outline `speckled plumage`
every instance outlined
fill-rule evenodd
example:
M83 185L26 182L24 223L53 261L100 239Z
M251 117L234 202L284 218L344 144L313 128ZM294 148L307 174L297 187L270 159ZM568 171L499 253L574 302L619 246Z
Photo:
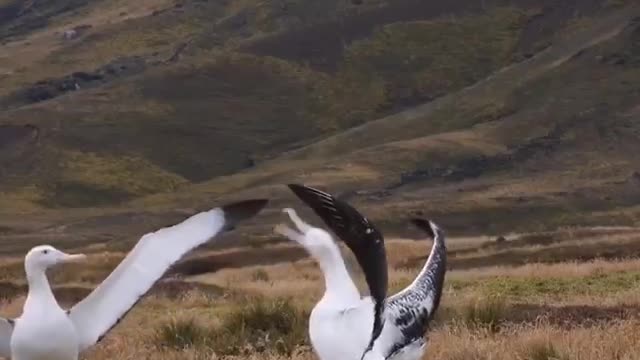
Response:
M446 269L446 248L443 232L432 223L419 219L414 219L414 224L427 231L434 237L434 243L429 258L421 271L414 281L405 289L387 299L385 309L386 329L395 331L383 331L376 343L374 350L380 352L385 359L395 359L402 355L406 355L402 350L409 347L420 352L414 358L418 358L423 354L426 343L424 337L433 316L439 306Z

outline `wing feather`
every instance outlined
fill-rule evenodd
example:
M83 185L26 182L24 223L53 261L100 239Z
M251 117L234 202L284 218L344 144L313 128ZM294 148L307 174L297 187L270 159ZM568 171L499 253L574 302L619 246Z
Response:
M401 291L387 299L387 306L386 310L387 320L401 333L397 341L387 342L393 345L384 351L385 356L391 357L395 352L400 351L407 345L423 337L431 320L439 305L441 297L446 269L446 253L445 234L433 222L421 219L411 219L415 225L429 234L434 240L429 257L422 270L411 284Z
M354 254L365 275L366 280L372 298L374 302L374 323L369 348L380 334L384 325L384 318L383 314L388 283L388 273L383 235L370 221L350 205L323 191L302 185L290 184L289 188L319 216L325 223L350 249Z
M176 225L158 230L143 236L133 249L107 278L83 300L70 309L68 313L75 326L79 337L80 351L84 350L96 343L114 326L118 323L166 271L171 266L191 250L203 244L224 230L232 229L235 222L255 216L266 204L267 200L247 200L197 214Z

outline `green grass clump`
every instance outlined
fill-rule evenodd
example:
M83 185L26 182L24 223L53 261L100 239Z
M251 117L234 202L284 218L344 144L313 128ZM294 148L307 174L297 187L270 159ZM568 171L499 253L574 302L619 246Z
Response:
M231 355L242 354L244 350L249 348L253 351L262 352L272 352L289 356L301 345L306 341L307 328L306 324L308 316L306 312L300 310L288 299L274 299L252 298L222 316L220 328L213 334L216 344L215 351L220 354Z
M202 345L206 343L208 335L208 329L205 327L199 324L193 319L189 318L185 319L174 319L160 325L154 334L154 342L161 347L168 347L177 350L181 350Z
M241 302L218 315L217 325L205 325L192 319L171 320L161 325L154 334L152 338L153 345L163 348L170 348L179 350L195 347L203 349L208 348L219 355L245 355L251 353L272 353L289 356L295 352L297 348L306 343L308 313L297 308L291 300L278 298L274 299L255 297Z
M258 269L253 272L252 277L255 281L261 281L268 282L270 279L269 275L265 270L261 269Z
M459 316L465 326L476 329L484 329L493 333L499 331L501 322L504 320L506 312L506 307L503 299L499 297L493 297L470 304L463 308Z

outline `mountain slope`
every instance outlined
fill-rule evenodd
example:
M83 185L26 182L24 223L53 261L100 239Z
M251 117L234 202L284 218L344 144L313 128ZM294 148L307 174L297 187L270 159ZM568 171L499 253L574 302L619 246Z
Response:
M361 5L336 0L313 6L305 1L261 2L247 1L169 3L158 0L132 5L95 0L42 10L47 24L33 25L33 14L8 11L15 2L0 3L0 14L9 21L0 35L13 56L0 59L2 93L0 119L0 211L7 238L59 234L81 239L125 236L180 216L171 209L204 207L225 199L252 195L275 196L274 206L292 200L280 184L297 181L323 186L361 205L388 228L403 232L402 219L412 212L428 213L457 233L532 230L577 224L636 224L640 165L633 154L638 138L640 55L640 11L631 1L489 1L474 3L455 1L437 5L413 1L366 1ZM60 31L91 21L96 22L68 41L60 38ZM28 213L35 223L22 227L16 213ZM145 217L145 222L123 222L127 213ZM16 65L24 54L34 55Z

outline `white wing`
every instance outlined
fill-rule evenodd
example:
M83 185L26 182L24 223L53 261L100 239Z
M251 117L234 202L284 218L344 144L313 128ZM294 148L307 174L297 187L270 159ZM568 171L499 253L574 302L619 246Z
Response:
M189 251L203 244L223 230L230 229L236 222L253 216L266 204L267 200L248 200L197 214L179 224L144 235L133 249L107 278L88 296L69 310L69 316L75 326L79 339L80 352L97 342L114 326L122 319L131 308L154 284L166 271L171 266Z
M8 319L0 318L0 357L10 358L11 354L10 344L13 328L13 321Z

